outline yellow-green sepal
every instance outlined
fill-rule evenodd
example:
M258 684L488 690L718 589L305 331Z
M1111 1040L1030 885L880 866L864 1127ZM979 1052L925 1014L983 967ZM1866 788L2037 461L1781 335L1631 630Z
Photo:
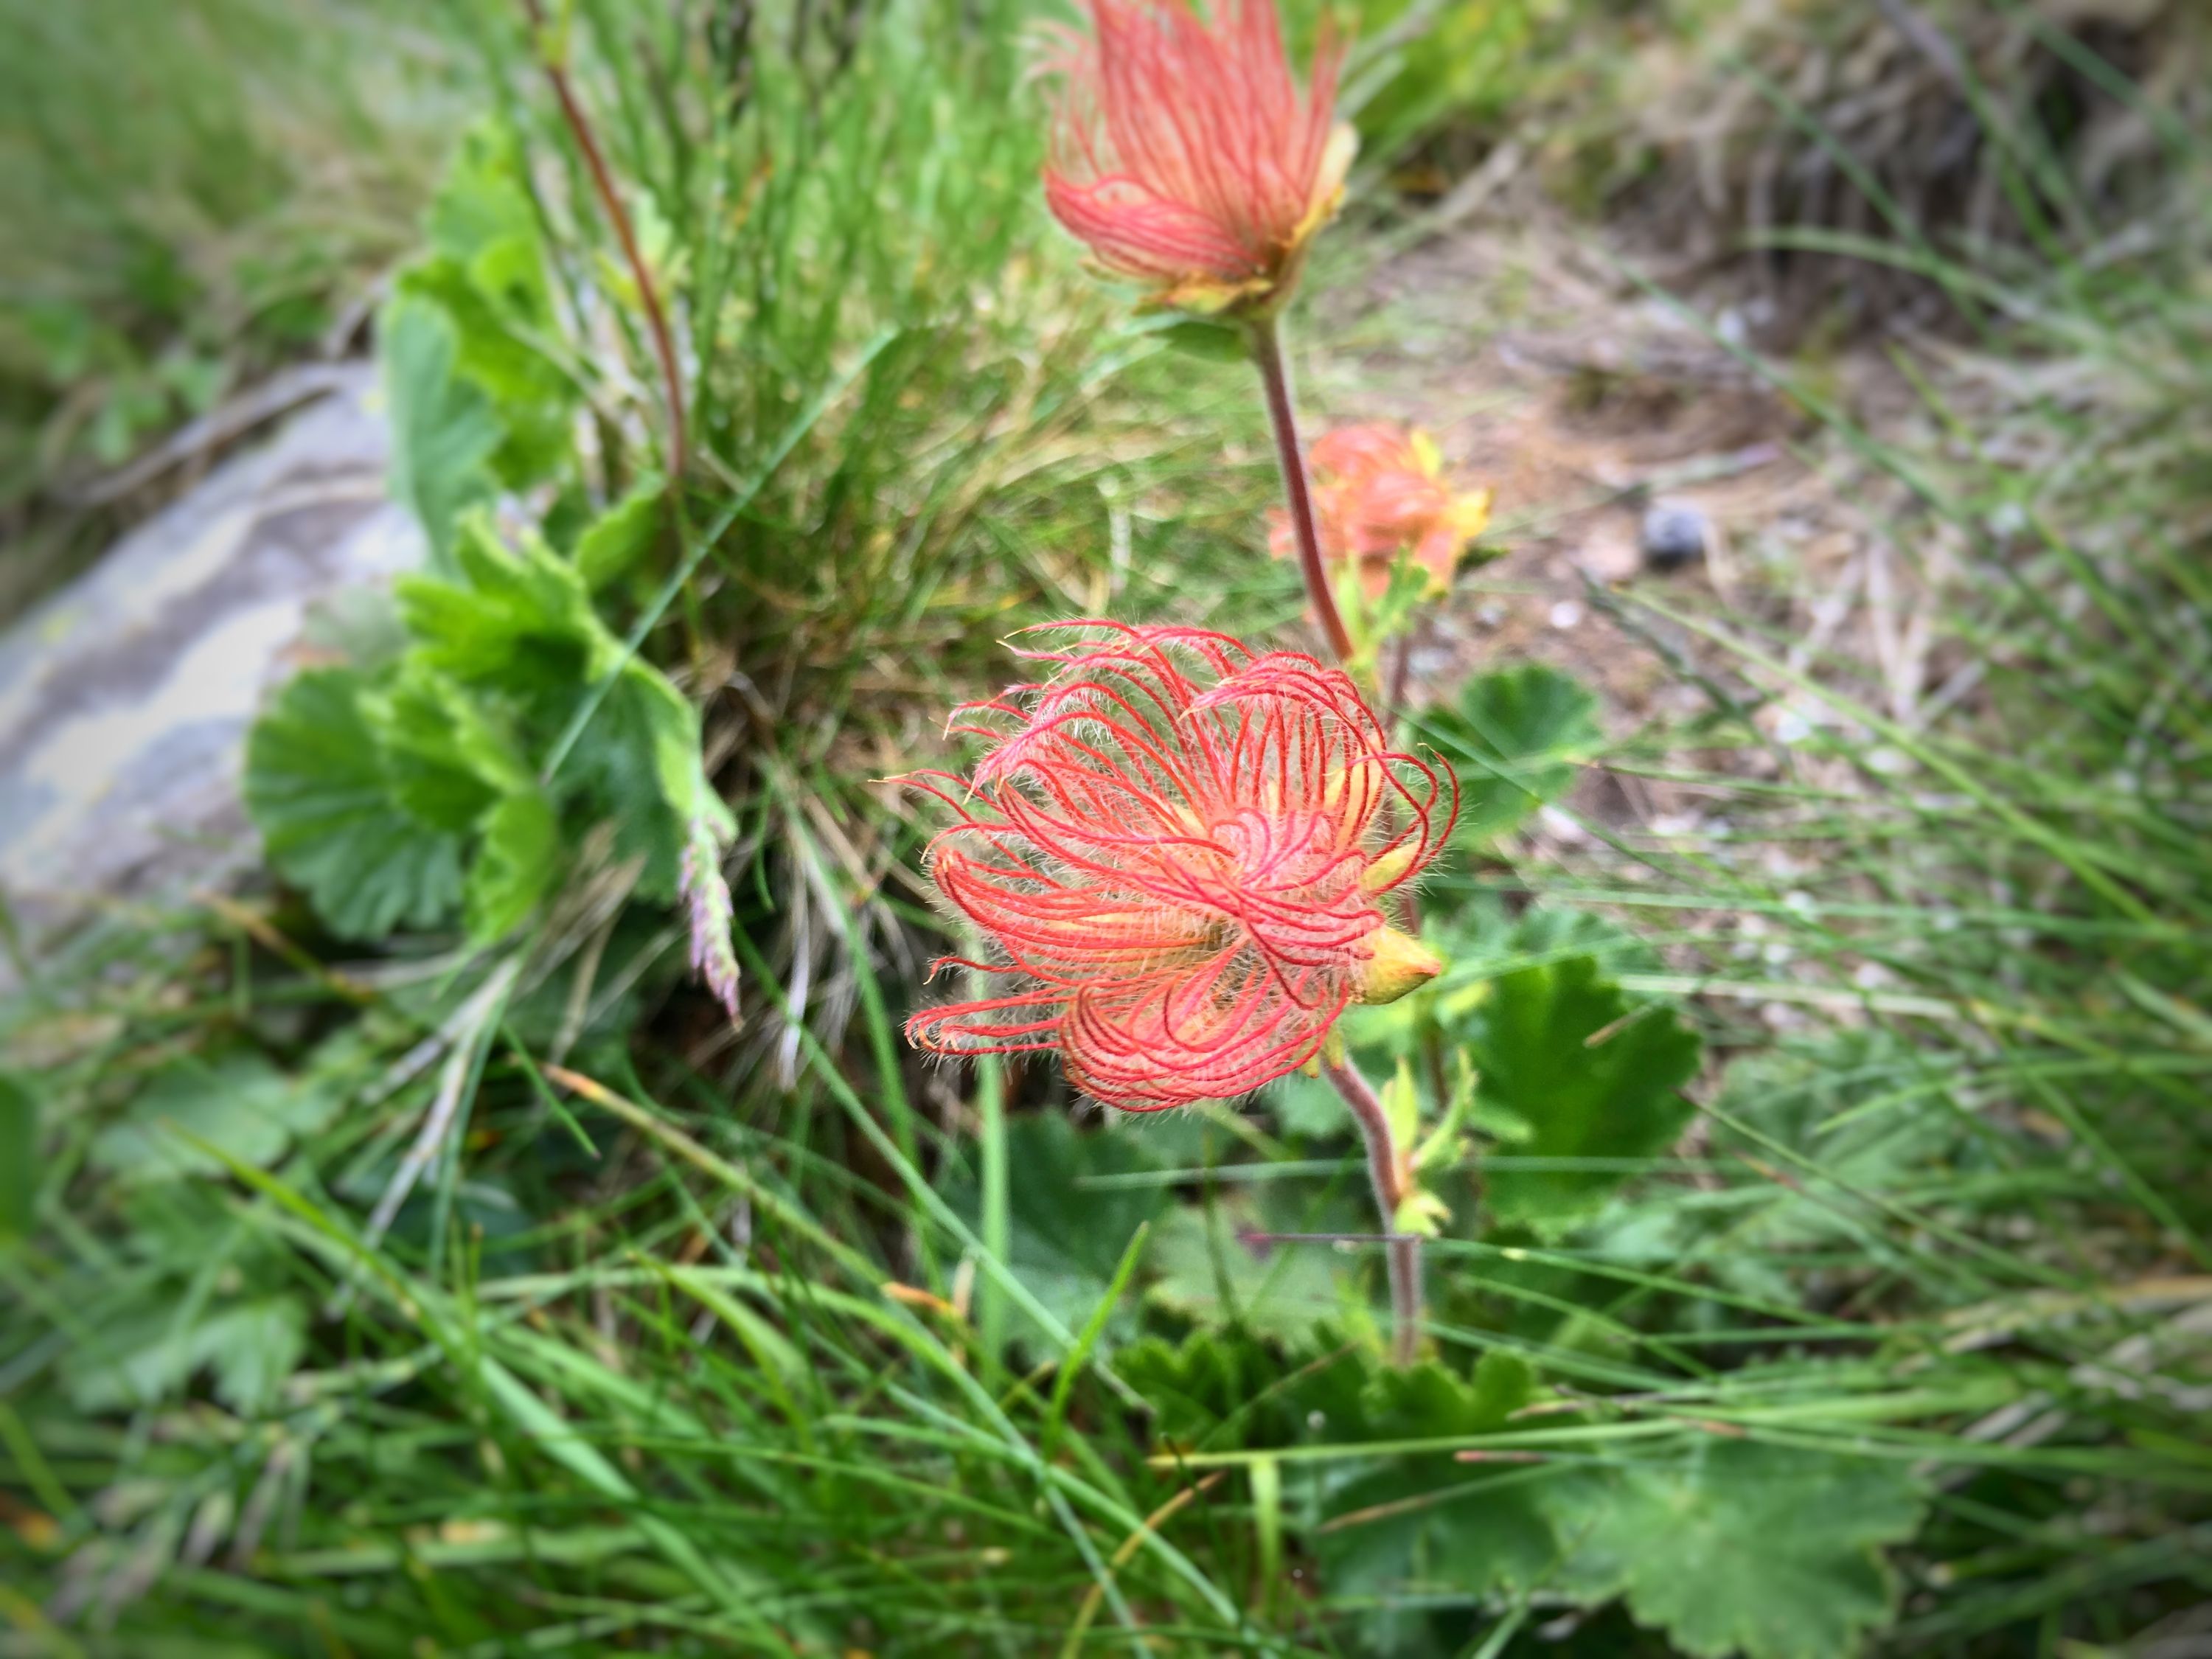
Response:
M1392 1220L1395 1232L1435 1238L1450 1218L1449 1209L1441 1200L1425 1188L1416 1185L1411 1188L1399 1204Z
M1419 1102L1409 1061L1402 1057L1398 1061L1396 1070L1382 1091L1381 1101L1394 1146L1403 1151L1411 1147L1419 1128Z

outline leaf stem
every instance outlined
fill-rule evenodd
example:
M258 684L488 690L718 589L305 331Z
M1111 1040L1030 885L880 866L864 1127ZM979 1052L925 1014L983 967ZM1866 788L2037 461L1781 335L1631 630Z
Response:
M663 380L669 424L667 465L672 491L683 477L688 446L684 401L672 334L665 313L605 160L563 65L545 43L546 21L541 0L521 0L531 21L542 69L555 94L565 121L583 156L602 206L617 236L641 300Z
M1322 1059L1321 1071L1341 1097L1361 1132L1368 1156L1370 1176L1385 1237L1394 1322L1393 1362L1401 1366L1410 1364L1418 1354L1423 1312L1422 1276L1419 1236L1398 1230L1396 1217L1412 1181L1406 1149L1397 1146L1384 1107L1373 1088L1349 1061Z
M1313 611L1337 660L1348 666L1353 655L1353 646L1334 595L1320 547L1309 481L1297 428L1287 368L1276 315L1270 310L1249 323L1249 348L1261 377L1288 502L1290 519L1298 550L1300 568Z

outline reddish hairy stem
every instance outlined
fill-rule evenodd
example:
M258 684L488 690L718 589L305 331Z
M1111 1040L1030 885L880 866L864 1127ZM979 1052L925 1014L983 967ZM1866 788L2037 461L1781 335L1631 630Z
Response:
M1410 628L1398 641L1385 697L1386 705L1394 718L1403 719L1410 678L1411 658L1414 642L1414 629Z
M1419 1237L1397 1230L1396 1213L1411 1185L1404 1152L1396 1146L1381 1099L1350 1061L1322 1060L1322 1074L1335 1087L1361 1131L1368 1155L1370 1178L1385 1232L1394 1322L1393 1360L1401 1366L1411 1364L1417 1356L1423 1310Z
M1298 550L1300 567L1310 603L1334 657L1347 666L1353 653L1352 643L1336 602L1322 555L1304 459L1297 429L1287 370L1277 321L1272 311L1249 324L1250 349L1261 376L1288 502L1290 520Z
M1423 1301L1419 1237L1397 1231L1396 1213L1411 1185L1405 1154L1396 1145L1386 1114L1375 1091L1350 1063L1323 1060L1322 1068L1358 1125L1368 1154L1370 1177L1385 1237L1394 1321L1394 1361L1409 1365L1418 1352ZM1261 379L1304 578L1310 603L1333 653L1347 667L1354 652L1322 560L1303 450L1299 440L1276 316L1268 312L1249 325L1250 348Z
M603 208L615 232L640 294L664 382L670 430L668 460L672 488L683 477L688 445L684 404L678 364L667 319L604 155L562 63L544 52L545 17L540 0L523 0L540 49L542 68L556 95L566 123L582 153Z

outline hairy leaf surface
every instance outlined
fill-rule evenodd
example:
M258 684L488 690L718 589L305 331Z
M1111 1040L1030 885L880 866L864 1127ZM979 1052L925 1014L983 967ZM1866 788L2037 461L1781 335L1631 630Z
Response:
M1909 1539L1919 1526L1924 1495L1907 1466L1887 1459L1850 1458L1739 1439L1700 1440L1682 1460L1584 1472L1537 1487L1566 1557L1558 1582L1571 1593L1591 1601L1623 1594L1638 1622L1662 1628L1681 1651L1705 1659L1741 1652L1754 1659L1844 1659L1891 1614L1896 1589L1881 1549Z
M1594 1210L1626 1176L1618 1162L1656 1156L1672 1145L1695 1112L1679 1091L1698 1071L1700 1041L1667 1009L1631 1011L1618 988L1601 975L1595 958L1582 956L1502 975L1469 1021L1468 1048L1479 1073L1482 1106L1526 1125L1529 1133L1510 1148L1516 1158L1592 1161L1585 1167L1501 1168L1486 1176L1486 1200L1493 1221L1557 1231Z
M248 741L243 789L271 863L306 893L326 926L343 938L374 940L401 927L429 928L449 918L462 895L461 837L406 812L395 798L361 701L368 682L351 668L305 671L285 687L255 724Z
M1572 786L1577 768L1602 745L1595 697L1572 677L1547 665L1531 663L1476 677L1464 686L1456 706L1423 715L1422 729L1453 763L1463 790L1460 834L1486 841L1511 830L1538 807L1559 798Z

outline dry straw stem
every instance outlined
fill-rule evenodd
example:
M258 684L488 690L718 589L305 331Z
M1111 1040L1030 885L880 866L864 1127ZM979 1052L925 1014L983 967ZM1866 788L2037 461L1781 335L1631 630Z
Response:
M663 378L669 428L666 460L672 491L678 487L684 470L688 441L684 393L672 337L663 304L600 147L571 83L565 65L547 39L547 23L540 0L522 0L535 35L542 68L561 107L563 118L585 161L603 208L616 234L639 292Z

